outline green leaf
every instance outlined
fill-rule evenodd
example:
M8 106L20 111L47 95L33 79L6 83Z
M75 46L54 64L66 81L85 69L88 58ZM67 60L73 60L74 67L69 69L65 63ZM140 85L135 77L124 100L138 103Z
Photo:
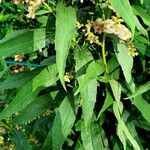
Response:
M119 102L121 98L121 87L120 83L114 80L111 80L110 83L113 94L116 101Z
M9 105L8 107L3 110L0 114L0 120L4 118L25 108L28 104L32 102L39 92L39 91L45 87L47 87L54 84L58 79L57 75L57 71L56 64L53 64L47 68L43 69L40 74L35 77L32 81L27 83L19 92L13 100Z
M133 103L141 113L144 118L150 123L150 104L146 101L143 99L141 95L140 95L136 97L135 98L133 102Z
M113 7L125 21L129 26L130 27L133 34L134 37L135 28L135 25L134 16L131 5L130 6L129 0L110 0L110 2Z
M109 92L107 90L107 95L102 108L99 113L97 119L100 117L103 112L107 110L107 108L111 106L112 105L114 100L113 99L113 98Z
M117 59L121 67L125 78L127 83L128 83L132 92L134 92L135 88L134 82L133 82L131 73L133 65L133 58L132 56L128 54L128 50L127 46L126 46L123 44L119 43L115 41L113 41L114 48Z
M43 28L39 29L29 30L22 30L16 31L11 34L6 36L4 39L0 40L0 58L4 58L18 54L24 54L32 52L40 49L44 47L45 47L46 43L46 30Z
M75 34L76 22L76 14L75 9L74 9L71 7L65 7L63 3L61 2L60 1L57 5L56 10L56 28L55 41L56 59L57 66L59 74L59 77L62 84L65 89L66 89L64 81L64 76L66 64L66 60L69 53L69 49L70 47L71 41L73 38Z
M79 138L76 145L75 150L85 150L82 142L80 138Z
M146 83L138 88L135 92L136 93L134 93L130 96L127 98L125 99L130 99L137 96L142 94L148 91L149 89L150 91L150 81Z
M25 136L24 132L19 130L18 132L18 130L14 130L12 137L12 142L14 143L16 150L32 150L31 144L30 146Z
M60 150L62 145L66 139L68 135L71 131L71 129L73 126L75 121L78 108L79 102L79 98L75 97L74 96L72 92L65 97L65 98L61 104L57 110L56 108L56 116L53 124L52 133L52 139L53 149L58 150Z
M141 24L137 17L135 15L135 22L136 26L140 33L141 33L148 38L148 32L146 30Z
M150 26L150 17L146 11L142 8L138 6L133 6L133 10L134 14L140 16L145 24L148 26Z
M42 114L43 111L49 108L53 108L55 106L57 101L54 100L54 97L51 96L51 94L46 94L48 95L41 96L37 98L28 105L24 110L19 113L19 117L18 115L13 121L12 124L14 125L19 124L23 124L28 122L29 121L30 121L41 114Z
M0 90L3 91L8 89L19 88L26 84L27 82L31 81L34 77L40 73L41 69L37 68L39 69L35 69L31 71L26 71L22 72L12 75L7 79L0 83Z
M79 83L79 87L75 93L76 96L80 91L81 93L82 88L89 82L92 80L97 79L98 76L102 74L105 70L105 66L103 62L99 60L98 61L94 61L90 63L86 71L86 73L82 79L83 80Z
M103 141L101 135L102 130L99 126L97 122L93 121L90 126L90 132L87 133L86 131L86 127L84 123L84 122L83 120L81 127L81 136L83 143L83 147L84 145L85 150L103 150L105 149L103 143Z
M91 70L89 70L91 76L88 76L91 78L89 78L87 83L85 83L85 86L81 89L80 93L81 93L83 109L83 114L86 128L88 129L91 123L92 119L93 111L96 100L97 88L97 83L96 79L91 79L93 78L93 74ZM76 67L75 68L77 73L77 77L79 84L79 86L86 77L86 75L84 74L87 69L88 63L92 60L92 56L90 52L88 50L84 49L77 48L75 52ZM100 67L99 69L101 69ZM94 62L95 64L95 61ZM90 65L89 66L90 68Z

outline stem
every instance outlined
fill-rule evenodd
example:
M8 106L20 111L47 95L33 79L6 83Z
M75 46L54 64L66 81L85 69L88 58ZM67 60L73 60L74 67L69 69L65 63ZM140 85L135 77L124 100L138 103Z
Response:
M11 131L12 129L13 131L13 129L1 121L0 122L0 126L2 126Z
M103 36L102 47L102 55L103 61L105 65L106 69L106 73L108 73L108 70L106 58L105 45L106 34L105 32Z

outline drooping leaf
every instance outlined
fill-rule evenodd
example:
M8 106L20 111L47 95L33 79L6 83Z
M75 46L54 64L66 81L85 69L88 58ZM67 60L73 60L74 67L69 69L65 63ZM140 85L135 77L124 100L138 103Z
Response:
M46 30L43 28L39 29L29 30L22 30L16 31L11 34L6 36L4 39L0 40L0 58L4 58L18 54L24 54L32 52L40 49L44 47L45 47L47 41L46 38Z
M69 53L69 50L71 42L72 39L75 34L76 22L76 15L75 8L74 10L71 6L69 7L65 7L65 5L61 2L60 1L57 5L56 10L56 28L55 41L56 59L57 66L59 74L59 77L62 84L65 89L64 76L66 63L67 57Z
M32 150L32 148L30 144L29 144L23 131L19 130L14 130L12 137L12 142L14 143L15 147L16 150Z
M57 110L56 108L56 116L53 124L52 133L52 141L53 149L57 150L61 150L60 149L62 145L66 139L72 128L75 121L78 107L79 103L79 99L78 97L74 97L72 92L70 92L65 98L61 104Z
M110 2L113 7L125 21L129 26L130 27L133 34L134 37L135 27L134 16L131 5L130 4L128 0L118 0L120 1L116 0L110 0Z
M86 127L84 123L84 122L83 120L81 127L81 138L83 142L83 147L84 145L85 150L101 150L105 149L103 143L101 135L101 132L102 128L100 128L97 122L93 121L90 126L90 132L87 133L86 131Z
M56 64L54 64L42 70L40 74L35 77L31 82L29 82L24 86L23 87L13 100L9 105L8 107L3 110L0 114L0 120L6 117L23 109L30 103L31 103L42 88L47 87L54 84L58 79L57 75L57 71Z

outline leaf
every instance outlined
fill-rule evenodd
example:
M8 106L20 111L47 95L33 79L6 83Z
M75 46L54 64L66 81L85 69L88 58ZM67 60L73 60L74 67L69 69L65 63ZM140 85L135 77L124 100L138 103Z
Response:
M118 12L120 16L124 19L131 29L133 35L134 37L135 27L134 16L131 5L130 4L128 0L118 0L120 1L116 0L110 0L110 2L113 8Z
M61 104L57 110L56 108L56 116L53 124L52 133L52 139L53 149L58 150L60 150L62 145L66 139L68 135L71 131L72 126L73 127L76 117L79 102L79 98L73 96L73 94L71 91L65 98Z
M130 99L142 94L148 91L149 89L150 91L150 81L146 83L138 88L135 92L136 93L134 93L130 96L127 98L124 99Z
M85 150L83 145L81 139L79 138L75 147L75 150Z
M16 150L32 150L31 144L30 146L25 136L24 132L20 130L18 131L19 130L14 130L12 137L12 142L14 143Z
M65 89L66 89L64 81L64 77L66 62L67 57L69 53L70 43L71 45L71 39L72 41L74 34L75 36L76 20L76 14L75 9L74 9L71 7L65 7L63 3L61 2L60 1L57 5L56 10L56 28L55 41L56 59L57 66L59 74L59 77L62 84Z
M114 80L111 80L110 83L113 94L116 101L119 102L121 98L121 87L120 83Z
M135 22L136 26L140 33L141 33L148 38L148 32L146 30L141 24L137 17L135 15Z
M35 77L32 81L27 83L19 92L13 100L9 105L8 107L3 110L0 114L0 120L1 120L6 117L12 115L12 114L22 110L23 109L30 103L32 102L39 92L39 91L45 87L47 87L54 84L58 79L57 75L57 71L56 64L53 64L47 68L43 69L41 73Z
M131 73L133 65L133 58L132 56L128 54L128 48L123 44L121 44L115 41L113 41L114 48L117 59L121 67L125 78L127 83L128 83L132 92L134 92L135 88L134 82L133 82Z
M113 99L110 93L107 91L107 95L102 108L99 113L97 119L100 117L103 112L107 110L107 108L111 106L112 105L114 100Z
M7 79L0 83L0 90L3 91L8 89L19 88L26 84L27 82L31 81L34 77L40 73L41 69L37 68L39 69L35 69L31 71L26 71L22 72L12 75Z
M29 121L30 121L41 114L43 111L49 108L53 108L56 104L57 101L54 100L54 96L53 98L50 94L46 94L48 95L41 96L32 101L24 110L19 113L19 117L18 115L13 121L12 124L14 125L19 124L23 124L28 122Z
M85 74L83 79L82 80L79 84L79 87L75 93L75 95L77 95L87 83L94 79L97 79L98 76L102 74L105 70L105 66L103 62L100 60L96 61L94 61L90 63L86 71L86 74Z
M99 126L97 122L93 121L90 126L90 132L87 133L86 131L86 127L84 123L85 122L82 122L81 129L81 138L83 142L83 147L84 145L85 150L104 150L104 147L101 135L102 130Z
M81 94L82 99L83 113L84 120L87 131L88 130L92 120L93 111L96 100L97 88L97 80L93 78L93 71L95 77L95 73L91 67L91 69L89 77L88 82L85 82L85 86L84 84L83 87L80 92ZM79 81L79 88L82 83L82 82L86 77L86 75L84 74L82 75L81 73L85 73L87 67L87 63L92 59L91 53L90 55L89 51L84 50L76 49L75 55L76 65L75 70L76 68L78 83ZM91 64L90 63L88 67L90 67ZM100 67L99 69L101 69ZM88 79L88 76L87 77Z
M136 97L135 98L133 102L133 103L141 113L144 118L150 123L150 104L146 101L143 99L141 95L140 95Z
M4 58L18 54L26 54L40 49L44 47L45 47L46 43L46 32L44 28L38 28L40 29L28 30L22 30L16 31L11 34L6 36L4 39L0 40L0 58Z
M134 14L140 16L145 24L148 26L150 26L150 17L146 11L142 8L138 6L133 6L133 10Z

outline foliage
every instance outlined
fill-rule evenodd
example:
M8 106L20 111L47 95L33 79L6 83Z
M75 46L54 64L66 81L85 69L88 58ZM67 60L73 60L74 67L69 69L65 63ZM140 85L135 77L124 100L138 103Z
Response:
M150 43L149 39L150 31L150 4L149 0L136 0L132 1L126 0L71 0L65 1L45 0L2 0L0 3L0 23L1 27L0 32L0 149L25 150L61 150L59 149L92 150L131 149L140 150L149 149L150 113L150 83L149 79L150 71Z

